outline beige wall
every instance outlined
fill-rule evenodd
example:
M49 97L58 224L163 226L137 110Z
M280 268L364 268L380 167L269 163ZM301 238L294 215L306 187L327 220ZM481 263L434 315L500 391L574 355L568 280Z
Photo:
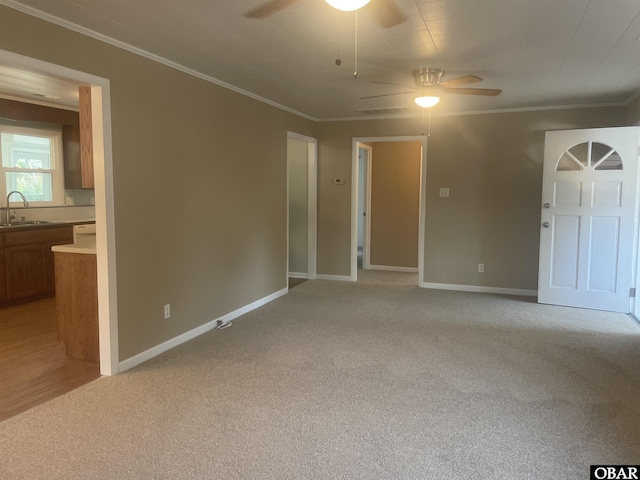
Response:
M373 142L371 174L371 201L370 220L371 224L370 263L375 266L405 267L418 268L418 242L420 187L420 171L422 142Z
M544 132L548 130L617 126L625 124L625 109L621 107L539 111L534 112L440 117L432 117L432 133L428 140L427 165L425 255L425 282L535 290L537 286L539 228ZM321 122L319 132L321 165L320 184L318 267L320 273L349 276L350 238L350 193L348 189L340 190L331 184L330 179L335 176L345 176L349 186L351 177L351 142L353 137L400 136L418 135L425 129L420 119ZM450 188L450 198L439 198L438 191L441 186ZM477 272L477 263L485 263L485 274Z
M286 131L319 138L318 274L350 275L351 138L418 135L425 130L422 120L412 119L314 123L136 55L0 5L0 48L110 79L111 85L114 187L120 355L121 361L229 312L286 287ZM426 282L536 289L542 154L544 130L622 125L634 114L622 108L602 108L458 117L434 117L428 151L425 268ZM447 201L437 198L437 187L449 186L452 195ZM172 319L162 320L162 305L171 303ZM333 185L333 177L346 177L347 185ZM486 263L486 274L477 274L477 262Z
M318 274L345 276L350 276L350 262L351 222L350 215L351 195L352 139L356 137L394 136L416 135L420 133L420 123L415 120L398 119L400 120L382 120L327 122L319 122L317 131L319 164L318 173ZM346 179L346 185L333 185L333 177L341 177Z
M308 196L309 192L308 185L308 162L309 158L308 149L308 143L294 138L289 138L287 154L288 160L289 204L289 272L296 273L308 273L308 211L309 205Z
M189 330L286 287L286 158L287 130L313 136L314 123L141 57L0 5L0 48L107 78L111 83L114 188L120 359L124 360ZM163 321L163 306L171 303L172 318Z
M635 126L640 125L640 97L636 97L626 108L625 113L625 124L629 126Z

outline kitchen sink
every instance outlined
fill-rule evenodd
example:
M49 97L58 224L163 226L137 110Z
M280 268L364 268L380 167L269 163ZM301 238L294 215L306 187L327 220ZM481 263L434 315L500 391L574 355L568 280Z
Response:
M17 221L19 222L4 223L0 223L0 228L12 227L25 226L31 226L47 224L51 223L53 222L43 221Z

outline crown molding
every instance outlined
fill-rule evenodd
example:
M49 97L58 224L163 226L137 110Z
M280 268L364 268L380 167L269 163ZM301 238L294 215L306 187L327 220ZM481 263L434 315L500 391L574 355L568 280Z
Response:
M84 35L159 63L187 74L224 88L308 120L321 123L328 122L385 120L408 119L423 118L423 112L413 114L347 117L318 118L298 111L286 106L255 94L160 56L118 40L47 13L29 6L24 5L14 0L0 0L0 4ZM640 90L623 102L595 104L573 105L562 105L473 111L445 113L433 112L431 117L447 117L512 113L520 113L541 111L591 108L626 107L640 96Z
M215 78L160 56L97 32L52 15L29 6L24 5L13 0L0 0L0 4L37 18L57 25L87 36L151 60L232 91L306 119L317 122L319 119L295 110L273 101L237 87Z

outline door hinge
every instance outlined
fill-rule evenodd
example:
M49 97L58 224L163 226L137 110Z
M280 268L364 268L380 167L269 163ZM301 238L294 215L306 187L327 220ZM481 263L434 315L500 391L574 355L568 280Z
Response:
M630 288L630 298L635 298L636 296L636 288Z

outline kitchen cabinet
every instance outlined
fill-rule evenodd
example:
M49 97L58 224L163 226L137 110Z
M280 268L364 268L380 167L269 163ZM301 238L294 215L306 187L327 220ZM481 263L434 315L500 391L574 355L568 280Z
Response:
M0 250L0 303L6 300L6 289L5 274L4 251L1 247Z
M63 245L71 243L73 241L64 240L62 241L43 243L44 267L44 287L45 293L55 294L55 273L54 252L50 249L57 245Z
M97 263L95 254L71 253L55 251L56 312L58 323L58 337L65 345L67 357L95 363L99 363L99 338L97 284Z
M82 188L89 189L94 189L94 173L93 150L93 130L91 96L91 87L81 86L79 89L79 106L80 108L79 117L81 161L82 170L81 174L82 182Z
M92 120L91 91L90 87L79 87L79 102L80 110L78 123L63 125L62 129L64 165L65 189L94 189L94 183Z
M82 169L80 151L80 130L78 125L63 125L62 128L63 163L64 169L64 181L66 189L82 189Z
M44 266L42 245L37 244L5 248L6 298L10 300L33 296L44 293Z
M6 231L1 234L0 262L2 265L0 277L0 301L9 301L54 294L55 290L54 258L50 247L57 245L73 243L73 231L71 225L51 225L44 227L35 228L31 227Z

